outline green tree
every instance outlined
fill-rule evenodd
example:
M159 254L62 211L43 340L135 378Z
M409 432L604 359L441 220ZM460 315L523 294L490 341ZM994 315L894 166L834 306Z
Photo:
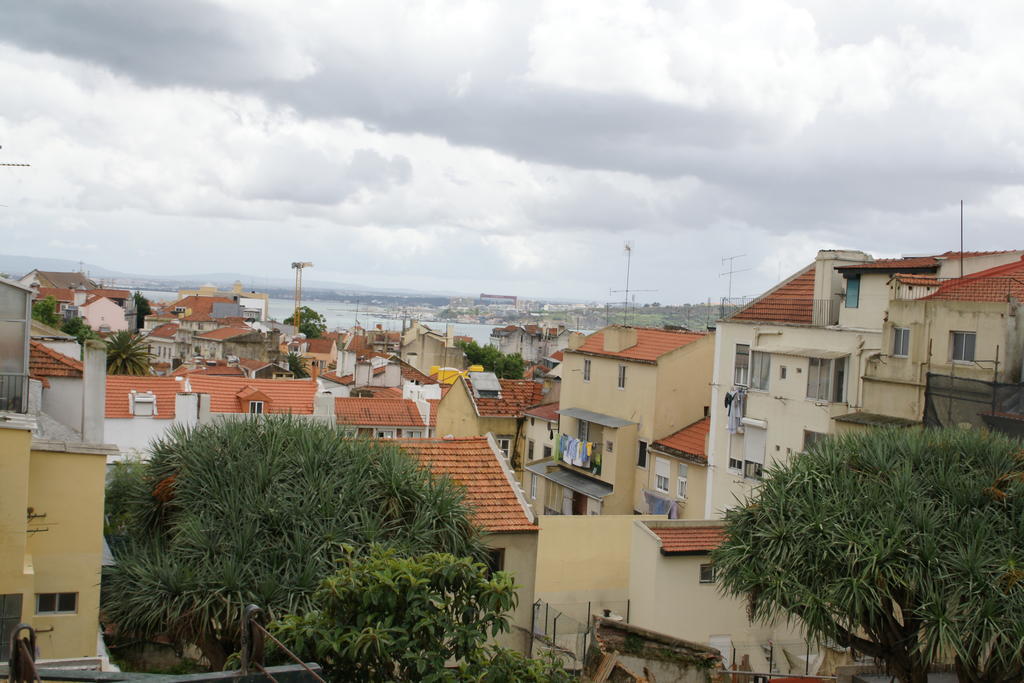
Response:
M332 681L567 681L571 679L555 661L532 661L504 648L484 645L487 638L509 630L508 614L517 604L516 588L510 575L499 571L490 577L486 565L448 554L434 553L416 557L402 557L394 551L375 546L366 556L345 555L338 572L326 579L313 597L315 609L303 615L289 616L271 626L274 634L306 661L317 660ZM445 669L446 661L458 661L458 669Z
M750 616L763 623L775 617L800 618L812 639L847 646L885 662L892 674L905 683L924 682L930 664L954 661L961 681L1020 681L1024 675L1024 454L1020 442L1000 435L961 430L892 429L857 432L815 442L806 454L794 456L787 464L771 468L760 489L726 514L727 540L713 556L722 589L729 594L748 596Z
M151 458L135 474L131 484L120 488L128 536L109 575L102 601L106 615L127 637L144 638L165 635L180 645L197 645L216 670L222 668L227 654L239 649L239 619L243 606L252 602L265 608L272 617L309 612L314 591L351 549L359 555L376 542L408 555L443 551L474 558L483 556L479 532L470 520L462 488L447 478L436 478L393 444L372 440L347 439L339 426L282 415L265 415L218 422L190 429L172 427L151 446Z
M81 317L74 317L64 321L60 328L64 333L75 337L79 344L84 347L86 339L98 339L98 336Z
M326 319L318 312L306 306L300 306L300 319L299 332L311 339L320 337L327 329ZM290 325L294 324L294 313L283 321L283 324Z
M150 375L150 355L148 345L143 337L125 330L113 333L106 339L107 353L107 373L113 375Z
M145 324L145 317L152 313L150 302L146 297L142 295L140 291L135 291L133 297L136 309L136 327L141 330Z
M310 376L309 373L308 364L303 356L296 352L288 352L287 359L289 369L293 374L295 378L306 378Z
M525 367L522 357L518 354L502 354L496 347L489 345L482 346L472 340L467 342L463 341L457 343L466 355L468 365L482 365L486 371L493 372L500 378L515 379L522 379Z
M32 318L48 326L58 328L61 323L61 317L57 311L57 304L56 299L52 296L48 296L43 299L38 300L33 303L32 310Z

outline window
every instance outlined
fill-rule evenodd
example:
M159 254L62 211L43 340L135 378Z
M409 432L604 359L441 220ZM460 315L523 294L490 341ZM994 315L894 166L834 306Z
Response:
M66 593L48 593L36 594L36 614L73 614L77 612L77 598L78 594L74 592Z
M511 437L505 436L503 437L499 436L496 440L498 447L504 457L508 458L510 454L511 441Z
M620 389L624 389L626 384L626 365L618 365L618 374L617 387Z
M754 351L751 355L750 388L758 390L767 390L769 385L770 369L770 362L771 358L770 354L762 352Z
M780 366L780 371L779 375L780 379L786 379L787 375L787 367L785 366Z
M422 430L405 430L403 433L406 438L422 438L423 434Z
M843 357L834 359L818 358L809 358L807 398L818 401L841 402L845 401L845 380L848 357Z
M637 462L635 466L646 469L648 465L647 449L648 445L645 441L638 441Z
M667 459L659 458L655 458L655 489L661 492L668 493L669 489L669 476L670 464Z
M249 401L249 414L264 414L264 401Z
M766 429L748 425L744 429L744 458L743 471L744 477L759 480L763 477L763 469L766 445Z
M734 378L734 384L747 386L748 380L748 375L750 348L749 345L743 344L737 344L735 351Z
M847 278L847 282L845 306L848 308L859 308L860 275L854 275Z
M530 496L531 500L535 500L537 496L537 483L538 475L531 473L530 486Z
M699 565L699 582L707 584L715 583L716 579L716 573L714 565L709 563Z
M389 439L394 438L395 433L394 430L382 430L376 430L376 438L385 438Z
M148 392L146 393L132 393L132 413L136 416L152 416L156 415L156 396Z
M909 354L909 344L910 330L906 328L893 327L893 334L892 355L896 357L907 357Z
M824 439L828 435L821 433L808 430L804 430L803 435L803 451L805 452L815 443L820 440Z
M589 424L586 420L578 419L577 422L577 438L582 441L589 441Z
M583 364L583 382L589 382L591 378L591 360L587 359L584 359Z
M951 333L951 360L955 362L973 362L975 359L976 332L961 332L955 331Z
M548 459L548 458L552 457L552 446L545 445L542 450L544 459Z
M687 480L688 466L683 463L679 463L677 473L677 498L686 499Z
M534 458L535 447L535 443L533 439L527 439L527 460L533 460Z
M489 549L488 552L487 565L488 571L491 575L492 573L504 570L504 561L505 553L504 549Z

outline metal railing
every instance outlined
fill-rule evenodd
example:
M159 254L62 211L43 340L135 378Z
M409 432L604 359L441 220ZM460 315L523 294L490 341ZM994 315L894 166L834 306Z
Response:
M23 413L27 412L28 394L28 376L24 374L0 374L0 411Z
M818 299L769 296L762 298L733 298L720 304L720 313L722 318L731 318L738 315L737 319L789 322L817 326L837 325L839 321L840 303L839 298Z

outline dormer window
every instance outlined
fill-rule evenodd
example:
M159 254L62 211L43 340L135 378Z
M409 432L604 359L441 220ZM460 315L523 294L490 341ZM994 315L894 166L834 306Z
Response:
M265 405L264 401L249 401L249 414L263 414Z
M131 395L131 403L132 415L140 417L151 417L157 415L156 396L151 392L146 392L142 393L134 392Z

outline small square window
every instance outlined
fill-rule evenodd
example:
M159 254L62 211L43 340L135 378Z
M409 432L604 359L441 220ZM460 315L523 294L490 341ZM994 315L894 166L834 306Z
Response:
M249 414L264 414L264 401L249 401Z
M951 360L955 362L973 362L975 358L976 332L961 332L955 331L951 333Z
M552 447L547 445L543 446L543 459L547 459L552 457Z
M893 327L893 336L892 355L895 357L907 357L909 354L909 340L910 332L909 328L905 328Z
M699 568L699 582L707 584L715 583L716 579L716 571L713 564L708 563L706 564L701 564Z
M45 593L36 595L36 614L73 614L77 612L77 598L78 594L74 592L69 592L65 593Z

